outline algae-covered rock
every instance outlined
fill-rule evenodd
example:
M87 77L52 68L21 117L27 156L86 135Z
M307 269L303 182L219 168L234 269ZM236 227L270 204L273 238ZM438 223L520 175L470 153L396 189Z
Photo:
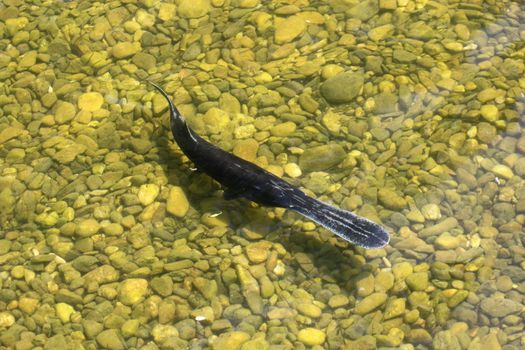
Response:
M307 171L319 171L328 169L341 163L346 156L346 152L344 151L343 147L338 144L330 144L309 148L306 149L299 159L299 165L302 170Z
M321 86L320 90L322 95L330 104L338 104L351 102L359 94L364 83L364 75L360 72L352 72L348 71L339 74L325 81Z
M308 346L312 346L319 345L323 344L326 338L326 333L323 331L319 329L308 327L310 328L301 329L297 335L297 339L304 344Z

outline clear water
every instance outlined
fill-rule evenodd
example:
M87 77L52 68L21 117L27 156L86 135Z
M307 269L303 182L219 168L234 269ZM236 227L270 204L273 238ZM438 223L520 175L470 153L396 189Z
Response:
M523 317L525 285L523 235L525 204L525 135L523 131L525 34L523 3L515 1L419 1L403 0L310 2L306 0L263 2L255 0L223 1L39 1L5 0L0 6L0 345L4 349L413 349L524 349L525 341ZM319 198L383 224L391 234L390 245L376 251L357 248L294 213L237 200L224 201L220 187L190 163L170 137L166 102L143 82L146 78L163 85L196 132L221 147L261 166Z

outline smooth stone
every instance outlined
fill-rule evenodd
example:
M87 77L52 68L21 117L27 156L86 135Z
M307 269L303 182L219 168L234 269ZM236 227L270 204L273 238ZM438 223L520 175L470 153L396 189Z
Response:
M337 144L327 144L306 149L299 159L299 165L302 170L309 172L326 170L337 165L343 161L346 156L346 153L341 145Z
M130 278L120 283L119 288L119 299L123 304L128 305L133 305L139 303L144 297L148 291L148 281L144 279L134 278Z
M189 202L182 188L177 186L173 186L170 190L167 200L166 206L166 210L171 214L177 217L181 218L185 216L189 209Z
M108 329L99 333L96 337L97 342L100 346L109 350L123 350L126 348L124 343L117 329Z
M411 290L416 291L423 291L427 289L429 284L428 272L416 272L406 277L405 281L407 285Z
M102 104L103 104L104 100L103 96L100 93L96 92L89 92L83 94L79 96L78 101L78 108L85 111L92 112L96 111L101 108Z
M308 317L315 318L316 318L320 317L322 313L322 309L315 305L310 303L298 303L296 307L299 313Z
M378 192L378 199L380 203L384 206L389 209L398 211L405 208L407 204L407 202L404 198L397 194L397 192L391 189L387 188L381 188Z
M240 331L235 331L231 332L227 332L222 334L213 342L212 346L212 350L239 350L243 343L247 342L250 338L250 335L248 333Z
M59 124L64 124L70 121L75 117L76 113L76 109L74 105L68 102L61 101L56 104L58 105L57 106L55 112L55 121Z
M70 305L65 303L57 303L56 305L55 303L55 308L57 316L62 322L63 323L69 322L70 320L70 316L75 312L74 308Z
M183 0L178 3L177 11L179 16L190 19L203 17L209 13L211 9L211 5L209 0Z
M75 231L76 235L80 236L81 237L89 237L93 235L97 234L101 227L99 223L94 219L87 219L80 221L76 226Z
M138 198L140 202L143 206L147 206L155 201L155 200L160 192L160 187L156 184L145 184L141 185L137 194Z
M141 48L139 43L124 42L120 42L116 44L115 44L112 49L112 54L115 58L120 59L122 59L130 57L139 52Z
M313 346L320 345L324 343L326 339L326 333L323 331L319 329L309 327L300 330L297 335L297 339L304 344L308 346Z
M436 204L430 203L432 204L428 204L424 205L421 209L421 212L425 218L425 219L430 220L437 220L441 218L441 214L439 206Z
M504 317L508 315L516 313L523 309L524 305L520 303L510 299L506 299L491 297L481 300L480 306L482 311L492 317Z
M325 81L321 86L320 91L324 98L331 104L338 104L351 102L360 92L364 84L364 75L359 72L354 72L348 71L339 74Z
M281 44L288 43L292 41L306 30L306 23L304 19L297 15L293 15L284 19L278 17L275 21L275 28L274 36L276 44Z
M499 112L498 108L494 105L483 105L480 110L481 115L486 121L490 122L494 122L498 120L499 116Z
M387 294L382 292L376 292L366 297L362 300L358 302L355 308L355 312L359 315L365 315L371 312L379 307L385 303L387 299Z
M271 243L264 241L253 243L246 246L246 254L249 260L253 263L257 264L266 261L269 255L269 251L271 247Z

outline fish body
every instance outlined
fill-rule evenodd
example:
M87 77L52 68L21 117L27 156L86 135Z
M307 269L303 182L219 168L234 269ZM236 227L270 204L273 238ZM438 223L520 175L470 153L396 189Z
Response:
M223 150L203 139L190 128L167 94L160 86L148 81L152 85L165 97L168 102L170 111L170 127L175 140L184 153L195 165L199 169L220 183L225 189L225 198L230 199L242 197L265 206L286 208L297 212L316 222L351 243L367 248L377 248L386 245L389 241L389 235L381 226L367 219L320 201L309 196L296 187L258 166Z

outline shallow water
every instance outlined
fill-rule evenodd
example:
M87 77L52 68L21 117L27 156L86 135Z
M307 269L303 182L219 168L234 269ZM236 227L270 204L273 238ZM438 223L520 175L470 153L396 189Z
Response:
M525 219L525 133L522 128L525 96L525 10L521 2L489 1L336 0L327 2L238 0L122 1L38 1L4 0L0 12L0 349L431 349L525 349L523 314L525 299L525 256L523 226ZM243 200L223 201L220 186L196 170L171 139L166 102L143 82L147 77L165 88L196 132L219 146L261 166L323 200L383 224L391 234L391 243L383 249L369 250L354 247L298 215L281 209L263 208Z

